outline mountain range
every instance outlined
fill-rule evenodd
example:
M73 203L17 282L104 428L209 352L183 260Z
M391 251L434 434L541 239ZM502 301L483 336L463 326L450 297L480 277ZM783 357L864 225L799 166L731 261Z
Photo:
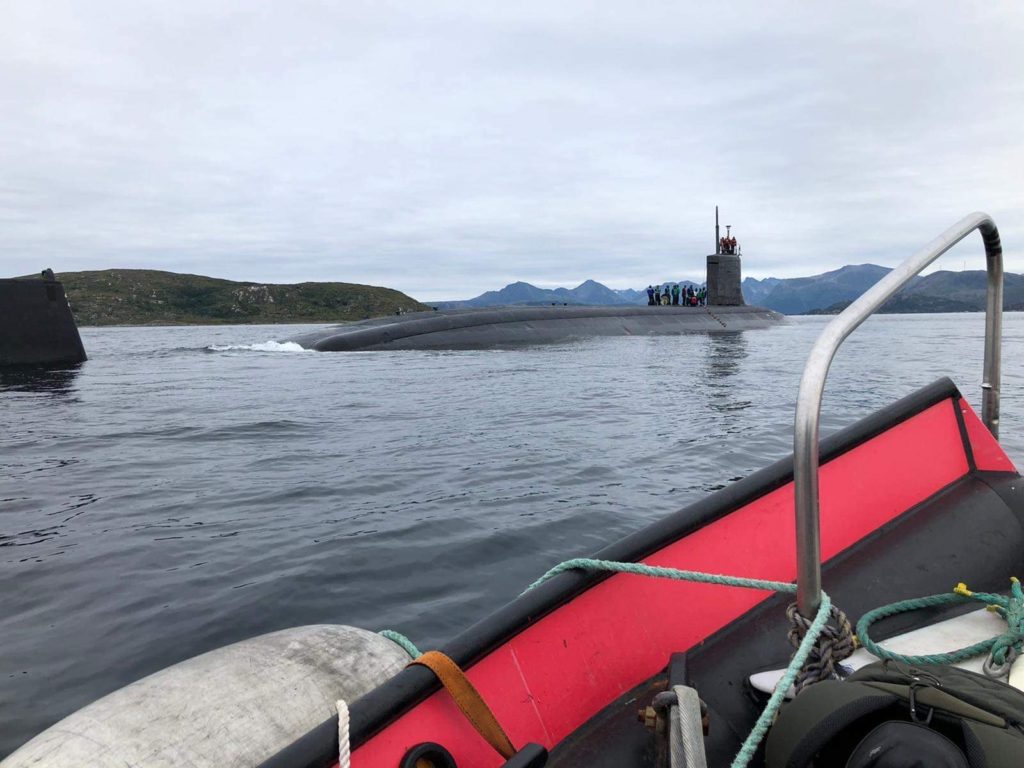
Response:
M328 322L353 320L430 308L408 296L388 288L343 283L261 284L158 271L114 269L60 274L77 322L81 325ZM866 264L847 266L815 276L786 279L744 279L742 286L746 302L788 314L826 314L840 311L890 270L882 266ZM944 272L918 277L880 310L895 313L984 311L987 281L985 271ZM437 309L531 304L624 305L647 304L646 289L613 289L589 279L574 288L543 289L521 281L466 301L437 303ZM1024 311L1024 275L1006 273L1004 281L1004 309ZM692 281L670 281L697 286Z
M743 298L749 304L766 307L784 314L819 314L839 311L889 272L891 268L870 264L846 266L814 276L783 279L770 277L762 279L747 278L742 281ZM987 277L985 271L941 271L916 278L882 308L882 312L901 313L984 311ZM442 309L516 305L573 304L630 305L647 303L646 289L613 289L593 280L587 280L575 288L542 289L525 282L513 283L497 291L489 291L472 299L436 303ZM1004 279L1004 308L1008 310L1024 310L1024 276L1007 272ZM688 280L672 281L685 285L700 285Z
M587 280L571 290L566 288L543 289L521 281L512 283L497 291L489 291L469 300L437 302L433 304L439 309L453 309L516 305L536 305L559 304L582 305L630 305L647 303L646 289L612 289L594 280ZM698 286L700 284L685 280L679 280L680 285Z

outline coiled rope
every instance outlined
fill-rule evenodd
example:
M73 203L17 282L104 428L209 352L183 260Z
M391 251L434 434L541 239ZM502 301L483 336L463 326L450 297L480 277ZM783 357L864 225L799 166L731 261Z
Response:
M986 673L998 678L1024 647L1024 592L1018 579L1012 576L1009 597L994 593L972 592L961 582L952 592L900 601L866 612L857 625L857 635L861 644L871 653L879 658L890 659L914 665L933 664L955 664L986 653L997 668L996 672L990 672L986 662ZM946 653L918 655L906 655L893 652L881 646L869 637L869 628L877 621L897 614L930 607L970 602L976 600L985 604L989 610L997 613L1007 621L1007 631L989 639Z
M839 662L849 657L857 648L857 639L853 633L852 627L845 613L833 604L830 615L831 623L827 623L817 641L808 660L798 675L795 682L795 693L798 694L811 684L825 680L845 678L849 672ZM812 622L799 612L796 604L792 603L787 607L786 614L791 626L787 636L791 645L795 648L799 646L810 627Z

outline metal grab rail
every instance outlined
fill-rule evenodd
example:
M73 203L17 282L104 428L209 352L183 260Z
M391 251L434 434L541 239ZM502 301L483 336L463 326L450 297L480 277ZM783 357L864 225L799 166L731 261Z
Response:
M912 278L974 230L980 230L985 248L988 280L986 311L986 329L982 391L982 420L998 439L1003 283L1002 249L997 226L987 214L978 212L964 218L890 272L856 300L826 326L811 351L802 375L796 407L794 435L794 481L796 524L797 584L797 602L800 613L806 617L814 617L821 600L820 527L819 514L819 424L822 395L830 366L839 347L848 336Z

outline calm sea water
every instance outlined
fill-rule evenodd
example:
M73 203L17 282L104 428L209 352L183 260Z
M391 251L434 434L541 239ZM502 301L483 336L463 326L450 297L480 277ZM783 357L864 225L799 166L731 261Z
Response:
M825 318L795 318L767 331L673 337L592 339L569 344L499 351L327 353L288 352L265 342L298 333L308 327L219 327L82 329L90 360L78 370L31 377L0 373L0 411L3 417L0 488L0 756L94 698L176 661L255 634L312 622L401 629L423 647L433 646L495 609L557 560L590 552L789 453L798 374ZM823 429L830 432L944 374L954 378L972 403L979 404L983 326L981 314L876 317L850 339L835 363L824 408ZM1016 460L1024 459L1024 399L1022 395L1024 314L1005 316L1002 442Z

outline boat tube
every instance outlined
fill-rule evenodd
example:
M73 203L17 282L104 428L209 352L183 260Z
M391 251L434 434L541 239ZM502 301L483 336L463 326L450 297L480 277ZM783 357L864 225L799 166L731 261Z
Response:
M300 734L335 714L338 699L355 699L386 681L404 667L409 658L397 645L375 633L347 626L315 625L288 629L259 636L202 654L139 680L92 703L43 732L3 761L4 768L35 766L110 768L133 766L152 768L255 766L289 745Z

